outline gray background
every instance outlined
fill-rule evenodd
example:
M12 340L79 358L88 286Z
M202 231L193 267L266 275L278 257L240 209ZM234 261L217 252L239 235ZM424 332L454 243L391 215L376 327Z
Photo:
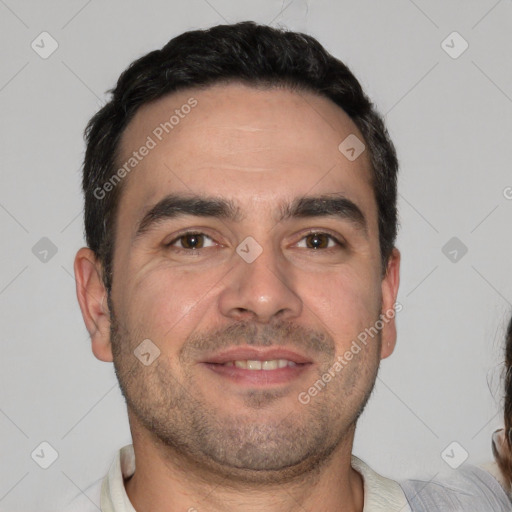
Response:
M353 452L383 474L397 478L420 474L430 477L448 466L441 453L454 441L459 442L448 450L452 462L460 463L468 451L468 463L478 464L491 459L490 436L501 424L501 378L504 329L512 306L512 237L511 115L512 111L512 4L510 0L454 1L280 1L192 0L188 2L98 0L44 1L0 0L0 126L1 154L0 224L2 231L0 290L1 331L0 388L0 511L55 510L63 497L77 492L105 474L117 449L131 441L124 405L111 365L94 359L76 298L72 264L77 249L83 245L80 170L84 148L82 133L87 121L106 100L105 90L113 86L120 72L133 60L186 30L248 19L310 33L353 70L386 119L402 165L399 184L401 228L397 244L403 253L396 353L382 363L374 395L360 421ZM45 440L59 453L50 468L42 470L30 455ZM30 46L46 30L60 46L45 60ZM462 50L462 40L452 37L442 43L455 30L470 46L457 59L447 54ZM46 236L58 250L44 255ZM457 237L454 247L443 248L452 237ZM462 243L469 250L462 258Z

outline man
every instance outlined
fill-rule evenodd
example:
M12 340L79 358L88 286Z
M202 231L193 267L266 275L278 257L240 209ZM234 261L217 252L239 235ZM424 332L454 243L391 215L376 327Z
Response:
M397 159L383 122L351 72L309 36L245 22L185 33L133 63L120 77L110 102L91 119L86 131L87 145L84 168L86 246L78 251L75 261L78 299L97 359L113 363L127 406L133 444L119 451L108 475L87 494L100 496L103 511L310 511L343 512L409 511L407 500L397 483L381 476L352 454L355 425L371 394L381 359L391 355L396 342L395 305L399 283L400 252L394 247L397 229L396 197Z

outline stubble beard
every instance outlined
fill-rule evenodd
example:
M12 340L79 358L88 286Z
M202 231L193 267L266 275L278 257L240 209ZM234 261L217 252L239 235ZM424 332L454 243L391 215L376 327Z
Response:
M377 346L365 357L357 356L345 367L306 405L299 404L296 396L283 398L279 391L253 389L244 396L243 410L228 417L197 392L192 366L183 365L182 377L178 379L166 364L166 359L160 355L150 366L145 366L134 356L133 351L143 338L135 332L128 332L120 323L111 308L111 338L115 371L132 421L142 427L170 464L180 460L182 465L236 481L257 484L274 484L288 482L314 473L330 460L335 451L353 434L357 420L363 411L374 388L380 360L381 336L379 332L374 341ZM333 339L321 337L326 350L316 376L311 379L311 385L331 368L335 359ZM265 409L277 400L296 401L292 410L279 417L272 418L265 414ZM231 343L238 344L242 333L254 340L254 327L245 324L229 333L237 333L237 342L231 338ZM204 341L197 337L190 344L201 347ZM281 338L265 334L256 338L262 340ZM307 334L310 343L320 340ZM284 330L272 327L273 334Z

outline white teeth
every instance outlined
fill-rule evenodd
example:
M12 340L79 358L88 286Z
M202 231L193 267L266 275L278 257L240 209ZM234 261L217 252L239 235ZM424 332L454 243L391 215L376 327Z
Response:
M273 370L289 366L290 367L298 366L295 362L284 359L279 359L277 360L269 360L265 361L253 360L240 360L232 361L224 363L225 366L234 366L238 368L250 370Z

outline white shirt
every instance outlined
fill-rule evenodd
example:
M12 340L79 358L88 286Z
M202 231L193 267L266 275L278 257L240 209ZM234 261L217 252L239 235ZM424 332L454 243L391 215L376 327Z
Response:
M135 456L132 444L122 447L118 452L107 475L94 483L82 493L75 497L66 508L64 512L112 512L136 512L127 495L124 485L124 479L132 476L135 471ZM398 483L382 476L374 471L364 462L352 454L351 461L352 468L360 474L363 480L364 490L364 505L363 512L411 512L405 495Z

